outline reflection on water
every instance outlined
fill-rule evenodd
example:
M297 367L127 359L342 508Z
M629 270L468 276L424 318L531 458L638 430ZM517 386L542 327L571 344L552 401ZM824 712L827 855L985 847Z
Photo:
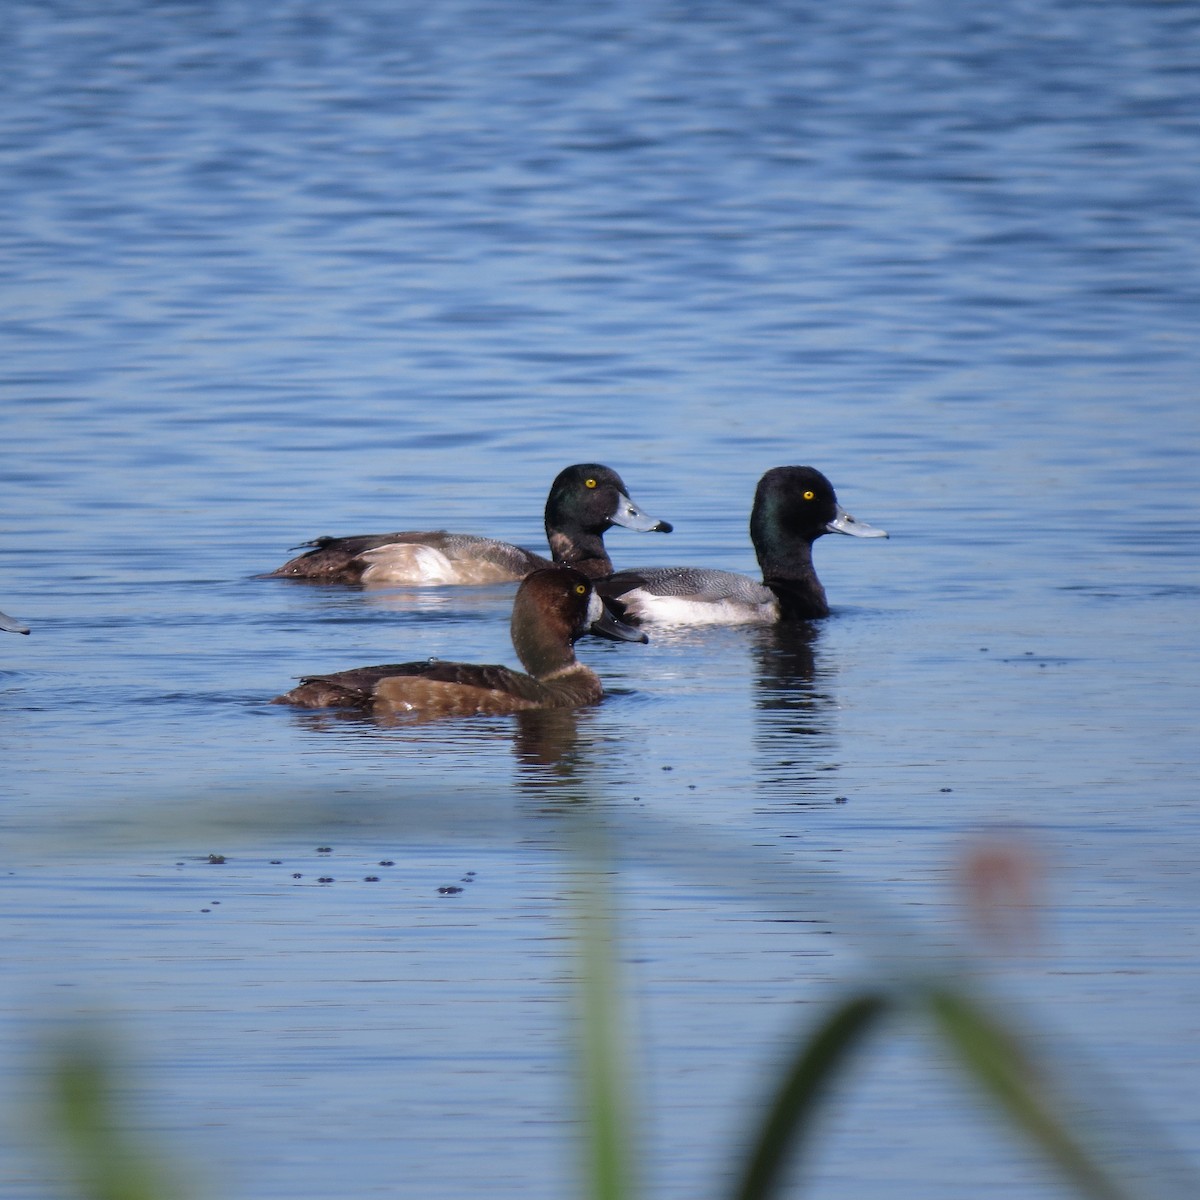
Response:
M521 769L518 775L518 783L542 784L549 780L575 783L582 782L581 769L585 764L580 756L579 734L581 711L573 709L550 709L517 713L514 718L513 752Z
M289 710L289 719L313 737L350 736L361 743L371 744L374 751L398 756L417 751L424 757L441 753L451 762L458 755L509 747L516 766L516 785L525 788L571 785L581 788L594 781L589 779L588 739L580 739L581 723L589 720L589 710L565 709L534 710L501 716L461 716L451 717L371 709L331 708Z
M795 622L756 629L751 650L755 666L754 687L755 723L754 740L758 787L763 794L776 799L788 797L798 804L810 803L819 770L825 767L836 745L836 704L829 687L829 669L819 666L823 625L815 622Z

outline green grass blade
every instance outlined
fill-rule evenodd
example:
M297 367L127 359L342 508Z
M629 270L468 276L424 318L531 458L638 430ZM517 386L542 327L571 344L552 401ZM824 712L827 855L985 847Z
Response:
M169 1179L164 1167L136 1146L121 1127L114 1070L94 1039L79 1039L59 1055L52 1069L50 1118L53 1134L63 1148L68 1167L82 1196L89 1200L175 1200L183 1194Z
M598 866L581 873L588 881L577 901L579 967L577 984L579 1076L586 1154L587 1193L591 1200L630 1200L634 1194L634 1177L631 1102L626 1066L629 1048L616 955L611 893L604 874Z
M734 1195L738 1200L765 1200L775 1194L782 1181L784 1167L792 1160L810 1131L812 1114L839 1071L893 1003L885 993L868 992L842 1003L800 1046L761 1125Z
M1129 1200L1129 1195L1095 1159L1055 1111L1057 1104L1012 1035L991 1018L978 1004L960 991L939 987L928 990L924 999L938 1030L977 1084L1005 1111L1012 1122L1049 1157L1081 1194L1094 1200Z

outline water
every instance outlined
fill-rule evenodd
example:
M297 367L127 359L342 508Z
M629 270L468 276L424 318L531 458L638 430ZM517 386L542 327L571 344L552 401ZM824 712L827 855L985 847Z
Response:
M34 1086L38 1038L79 1011L105 1013L132 1060L136 1121L194 1167L200 1195L564 1196L576 1191L568 1031L569 903L582 867L563 850L585 809L613 826L652 1195L712 1195L783 1039L910 937L943 947L971 937L955 886L957 864L982 829L1017 827L1042 862L1041 940L1032 955L988 958L989 981L1116 1082L1196 1167L1196 714L1198 250L1196 11L1182 4L1005 3L984 13L938 3L824 6L386 4L87 4L9 5L0 116L4 435L0 607L35 630L0 642L6 1120L0 1195L58 1196L17 1102ZM582 646L613 694L601 707L553 722L493 720L389 730L266 705L298 673L424 656L508 662L509 587L363 593L254 579L315 534L447 526L540 547L544 492L560 467L584 459L612 464L642 507L676 524L672 536L610 534L617 564L693 563L755 572L745 525L756 478L771 465L812 462L831 477L847 509L893 534L888 543L825 539L815 556L836 613L806 639L736 628L662 634L647 646ZM865 1063L838 1104L806 1177L813 1197L863 1197L1057 1194L1031 1156L984 1121L938 1053L914 1036ZM766 856L725 876L721 846ZM908 930L879 936L873 905Z

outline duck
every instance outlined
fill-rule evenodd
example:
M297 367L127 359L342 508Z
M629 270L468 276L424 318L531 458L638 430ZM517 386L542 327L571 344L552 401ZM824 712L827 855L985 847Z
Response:
M812 545L817 538L831 532L866 538L887 538L886 531L857 520L840 506L830 480L812 466L780 466L767 471L758 482L750 519L750 534L762 572L761 582L734 572L694 567L654 567L623 570L596 582L597 591L619 619L632 625L771 624L825 618L831 613L825 592L812 563Z
M421 720L459 716L512 714L537 709L569 709L595 704L605 696L600 677L575 658L574 643L590 630L621 641L648 642L647 634L615 619L602 603L587 575L573 568L554 566L532 572L521 582L514 599L510 630L514 647L527 675L505 666L431 660L363 667L329 674L303 677L295 688L271 701L303 708L347 708L365 710L382 717L410 716Z
M603 535L613 524L639 532L671 532L674 526L647 514L629 498L628 490L617 472L601 464L587 463L568 466L553 481L545 507L545 527L552 558L500 541L474 535L429 530L340 537L319 537L296 548L312 547L268 575L349 584L461 585L520 581L532 572L558 564L569 565L593 579L613 573L613 566L604 546Z
M29 628L23 624L1 612L0 613L0 630L14 633L27 635L31 632Z

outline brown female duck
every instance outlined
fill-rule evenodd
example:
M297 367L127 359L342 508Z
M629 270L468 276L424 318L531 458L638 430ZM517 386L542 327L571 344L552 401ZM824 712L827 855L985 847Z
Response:
M272 702L308 708L345 707L364 709L385 716L408 714L421 719L482 714L506 714L534 709L571 708L597 703L604 695L600 678L574 657L574 643L590 629L621 640L646 641L645 635L612 619L584 574L572 568L553 567L530 573L518 588L512 613L511 634L518 657L529 673L523 674L501 665L482 665L434 660L365 667L302 679L298 686Z

